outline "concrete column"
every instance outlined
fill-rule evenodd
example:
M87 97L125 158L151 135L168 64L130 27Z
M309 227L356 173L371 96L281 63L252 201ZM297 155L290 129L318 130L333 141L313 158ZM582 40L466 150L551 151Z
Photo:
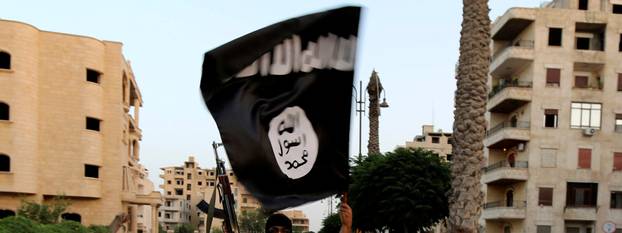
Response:
M151 207L151 228L152 228L151 232L154 233L158 233L159 226L158 219L158 215L157 206L152 204Z
M139 128L139 118L140 106L141 104L139 100L137 99L135 99L134 102L134 118L136 125L137 128Z
M136 233L137 231L137 217L138 219L137 212L137 206L135 205L130 205L129 207L129 211L130 221L128 224L130 231L128 232Z

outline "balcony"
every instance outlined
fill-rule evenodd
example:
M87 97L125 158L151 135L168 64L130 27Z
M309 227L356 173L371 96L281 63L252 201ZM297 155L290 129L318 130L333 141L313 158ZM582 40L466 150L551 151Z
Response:
M515 161L514 164L510 164L508 161L504 160L493 164L486 167L482 169L484 173L482 177L482 182L488 184L508 184L525 181L528 179L528 161Z
M495 77L510 76L516 73L524 67L533 61L534 57L534 40L520 40L494 54L492 58L492 62L490 66L491 76Z
M577 205L573 206L566 206L564 209L564 219L569 220L593 221L597 220L597 207L595 206L584 206Z
M528 27L535 21L536 15L536 9L528 8L512 8L507 11L500 17L496 19L492 26L491 30L492 40L512 40L517 37L520 33Z
M526 213L525 209L526 205L526 201L519 201L515 200L510 203L506 201L497 201L493 202L485 203L483 207L483 218L488 220L501 219L523 219L526 217Z
M509 113L522 106L530 102L532 97L532 82L522 81L510 81L493 87L489 94L488 98L487 108L489 112L502 113Z
M484 141L485 146L492 149L500 149L507 148L526 142L530 140L530 122L522 121L518 121L516 122L503 122L488 130L486 139Z

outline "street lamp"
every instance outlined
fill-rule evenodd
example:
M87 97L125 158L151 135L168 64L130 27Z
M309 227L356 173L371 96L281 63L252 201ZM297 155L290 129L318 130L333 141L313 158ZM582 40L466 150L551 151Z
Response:
M362 81L360 81L359 83L359 87L358 91L357 88L353 85L352 87L355 92L356 104L356 111L359 116L359 143L358 148L359 150L358 157L359 161L362 157L362 152L361 148L362 142L362 119L363 115L365 112L365 103L363 95L362 86Z

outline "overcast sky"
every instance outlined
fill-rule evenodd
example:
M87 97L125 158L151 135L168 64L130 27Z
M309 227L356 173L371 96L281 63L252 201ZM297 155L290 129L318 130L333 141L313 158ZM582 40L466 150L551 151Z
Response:
M453 95L455 88L454 72L458 54L461 13L461 1L418 0L400 1L341 1L327 0L305 1L165 1L161 0L105 1L35 1L25 0L13 1L3 0L0 9L0 18L26 22L42 30L92 36L99 39L123 42L125 58L130 61L145 103L140 114L140 125L144 135L141 146L141 161L150 171L150 178L157 185L163 183L158 176L160 167L179 165L190 155L194 155L202 167L213 167L214 163L211 141L220 141L217 129L200 96L199 85L203 53L231 40L267 25L289 18L350 4L364 7L360 28L356 80L367 81L374 68L379 74L390 108L382 110L380 121L380 143L382 151L389 151L420 134L422 124L433 124L444 131L451 131L453 116ZM490 4L492 20L501 15L509 8L517 6L534 7L544 1L538 0L492 0ZM328 209L325 201L301 207L309 217L312 230L317 232ZM358 118L352 114L350 155L358 154ZM367 119L363 123L363 153L366 152Z

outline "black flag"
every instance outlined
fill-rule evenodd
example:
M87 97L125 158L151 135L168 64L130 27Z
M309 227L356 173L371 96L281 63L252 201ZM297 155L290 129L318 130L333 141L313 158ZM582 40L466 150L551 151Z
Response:
M274 211L316 200L347 190L348 185L349 131L354 69L360 7L344 7L338 9L302 16L277 23L243 36L206 53L204 58L201 88L204 100L216 122L231 165L238 179L261 203L265 210Z

